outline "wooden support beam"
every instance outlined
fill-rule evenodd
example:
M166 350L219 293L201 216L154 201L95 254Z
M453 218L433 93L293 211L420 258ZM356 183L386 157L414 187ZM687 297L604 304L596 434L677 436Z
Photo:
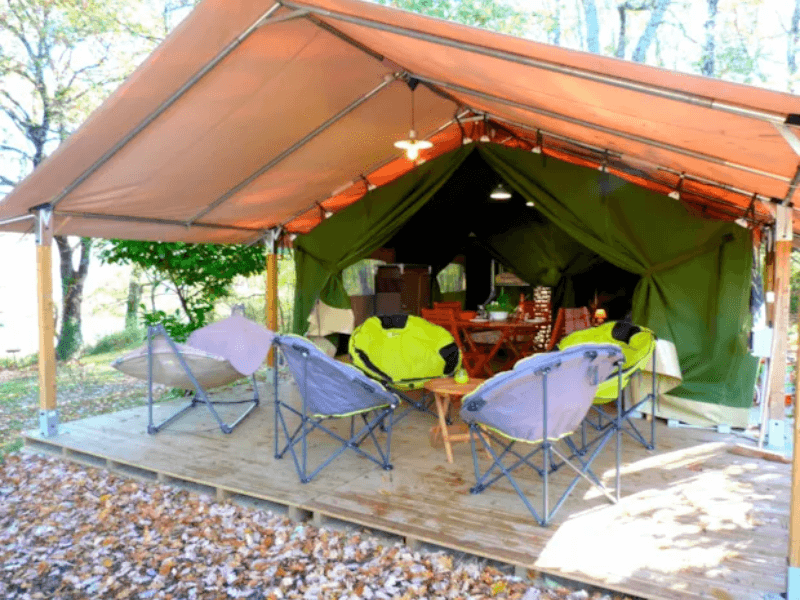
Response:
M273 331L277 331L278 327L278 272L277 255L273 248L267 254L266 296L265 310L266 324L267 328ZM271 349L268 358L268 364L273 367L274 361L274 349Z
M58 417L56 401L56 362L54 340L55 330L55 307L52 297L52 210L48 205L36 211L36 242L39 354L39 359L40 431L43 436L55 436L58 432Z
M773 345L773 355L771 361L771 389L769 401L769 420L783 421L785 417L785 380L787 361L790 294L790 287L791 269L790 258L792 245L792 241L775 241L775 261L774 290L775 294L774 331L776 338Z
M36 249L39 339L39 374L40 410L49 411L56 409L56 371L54 341L54 303L52 297L52 247L48 245L37 245Z

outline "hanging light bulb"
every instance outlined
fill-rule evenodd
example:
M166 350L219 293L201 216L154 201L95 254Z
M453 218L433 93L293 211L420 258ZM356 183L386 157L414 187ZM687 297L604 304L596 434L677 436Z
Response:
M421 150L432 148L433 144L429 141L416 139L416 131L411 128L408 139L401 140L394 143L394 146L405 151L406 158L411 161L415 161L419 156Z
M511 192L505 189L501 182L495 187L490 194L490 198L493 200L504 201L509 200L512 196Z
M415 161L419 158L420 151L431 148L433 145L430 141L417 139L417 134L415 129L414 96L414 91L418 82L415 78L408 81L411 89L411 128L409 132L408 139L400 140L394 143L395 148L403 149L408 160Z

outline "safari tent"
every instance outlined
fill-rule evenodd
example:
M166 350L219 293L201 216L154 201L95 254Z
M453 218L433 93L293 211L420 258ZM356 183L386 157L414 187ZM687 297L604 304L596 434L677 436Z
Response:
M393 182L372 191L295 241L298 284L295 297L295 333L306 333L307 319L317 299L335 308L351 308L341 278L343 269L388 244L395 249L397 262L431 264L437 273L472 240L528 282L555 288L554 305L576 307L575 288L587 276L595 287L631 285L633 319L677 345L685 383L669 395L691 401L671 400L672 406L691 406L696 413L715 413L703 405L742 408L744 427L753 398L756 359L749 354L747 339L751 321L749 309L753 252L752 233L733 222L702 218L667 196L653 192L602 171L535 154L526 149L479 142L434 158ZM507 183L518 197L503 203L490 200L490 192L499 180ZM731 420L731 410L714 414ZM639 276L634 285L629 274Z
M767 240L770 259L767 285L775 294L771 422L783 426L782 394L788 321L789 255L800 226L796 205L800 175L800 97L553 47L353 0L205 0L56 151L0 203L0 230L36 233L40 307L40 374L42 439L59 437L52 326L51 236L55 235L221 243L268 243L268 324L275 326L276 247L297 235L298 319L318 297L343 305L335 284L340 270L392 238L403 224L423 229L437 211L446 211L449 228L429 228L418 244L434 254L465 234L479 235L492 253L532 279L555 286L565 302L582 272L574 257L638 277L633 300L634 316L678 344L685 380L680 396L709 408L749 406L756 361L747 354L748 300L754 246ZM507 182L517 196L535 203L515 222L482 214L480 187L489 183L469 180L478 171ZM418 137L432 142L419 161L408 161L392 144L408 136L411 112ZM790 566L800 568L800 500L792 498ZM447 192L461 185L475 188L470 196ZM505 210L523 210L518 201Z

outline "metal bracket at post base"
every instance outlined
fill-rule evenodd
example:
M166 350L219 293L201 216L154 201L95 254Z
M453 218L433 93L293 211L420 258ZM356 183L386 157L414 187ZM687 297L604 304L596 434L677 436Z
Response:
M787 573L787 587L786 600L800 600L800 567L795 567L789 566Z
M770 419L768 422L767 448L775 450L784 450L786 446L785 437L786 432L784 420L774 419Z
M58 435L59 418L57 410L40 410L39 415L39 426L40 434L44 437L54 437Z

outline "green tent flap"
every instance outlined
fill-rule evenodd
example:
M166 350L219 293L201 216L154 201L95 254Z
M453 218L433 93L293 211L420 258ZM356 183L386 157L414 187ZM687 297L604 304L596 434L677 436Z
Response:
M432 198L436 192L452 175L470 153L471 148L462 148L423 165L397 180L370 192L361 200L349 206L315 228L308 235L298 236L294 243L297 278L294 310L293 331L300 334L308 330L307 319L317 299L321 299L331 306L346 308L350 307L341 277L342 270L364 258L383 246L406 222Z
M705 219L689 214L681 203L641 188L609 174L495 144L472 144L430 161L392 183L375 190L295 241L297 276L294 330L300 334L307 328L306 319L317 297L334 306L349 306L341 281L341 271L384 245L397 248L397 261L430 263L439 270L468 243L476 243L529 282L553 287L556 305L573 306L580 288L606 281L611 285L636 286L633 295L633 320L676 344L685 383L669 393L683 398L737 407L750 407L757 362L747 351L746 340L750 325L749 306L752 248L750 232L732 223ZM487 195L500 180L517 194L506 203L489 202Z

